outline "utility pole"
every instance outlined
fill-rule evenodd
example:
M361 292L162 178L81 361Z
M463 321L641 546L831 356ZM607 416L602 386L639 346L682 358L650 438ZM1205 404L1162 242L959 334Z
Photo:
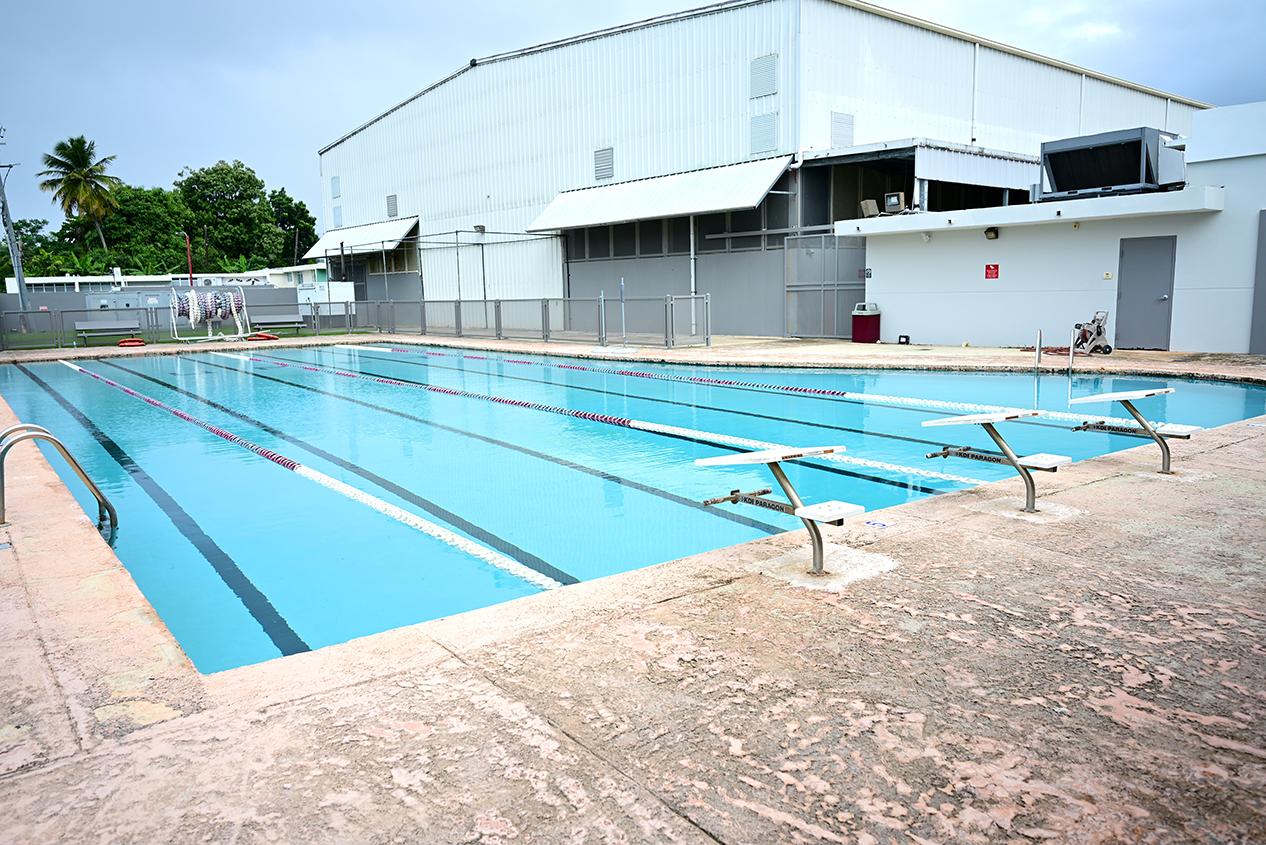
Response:
M0 164L4 172L0 177L0 218L2 218L5 235L16 280L20 311L26 311L28 299L20 246L12 222L10 210L5 191L5 186L8 176L15 164ZM4 127L0 127L0 146L4 145Z

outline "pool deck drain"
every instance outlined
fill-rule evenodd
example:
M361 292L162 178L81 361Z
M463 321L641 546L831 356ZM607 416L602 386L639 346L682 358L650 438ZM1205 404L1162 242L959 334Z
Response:
M1035 520L1012 519L1022 493L1017 479L858 517L827 533L828 542L862 552L867 576L831 589L807 589L789 572L806 541L794 532L209 677L197 674L46 462L26 443L9 457L10 526L1 529L0 620L0 841L767 842L1258 842L1266 828L1266 433L1260 419L1217 428L1174 446L1176 477L1157 476L1152 445L1069 466L1043 486Z

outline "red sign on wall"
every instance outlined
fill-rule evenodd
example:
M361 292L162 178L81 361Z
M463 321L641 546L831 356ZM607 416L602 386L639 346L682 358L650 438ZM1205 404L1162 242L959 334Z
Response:
M985 264L985 280L995 280L999 279L999 264Z

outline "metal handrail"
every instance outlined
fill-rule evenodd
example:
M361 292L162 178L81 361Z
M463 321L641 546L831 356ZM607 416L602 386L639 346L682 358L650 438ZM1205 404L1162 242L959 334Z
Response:
M0 432L0 525L7 525L5 489L5 461L10 450L19 443L30 440L43 440L52 444L65 461L90 491L98 503L98 530L104 530L108 519L109 531L109 542L113 542L118 530L118 518L116 509L96 484L90 479L76 459L71 455L62 442L47 429L33 423L20 423L9 427Z

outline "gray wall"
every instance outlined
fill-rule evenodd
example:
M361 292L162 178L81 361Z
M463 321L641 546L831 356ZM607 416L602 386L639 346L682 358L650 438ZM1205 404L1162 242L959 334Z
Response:
M774 249L698 256L696 285L698 292L711 294L712 334L779 336L784 335L784 250ZM569 265L570 279L569 296L576 298L596 297L603 290L609 300L619 298L619 279L624 276L626 297L657 297L690 294L690 272L688 255L573 262Z
M1249 349L1250 354L1266 354L1266 209L1259 212L1256 254L1256 260Z

